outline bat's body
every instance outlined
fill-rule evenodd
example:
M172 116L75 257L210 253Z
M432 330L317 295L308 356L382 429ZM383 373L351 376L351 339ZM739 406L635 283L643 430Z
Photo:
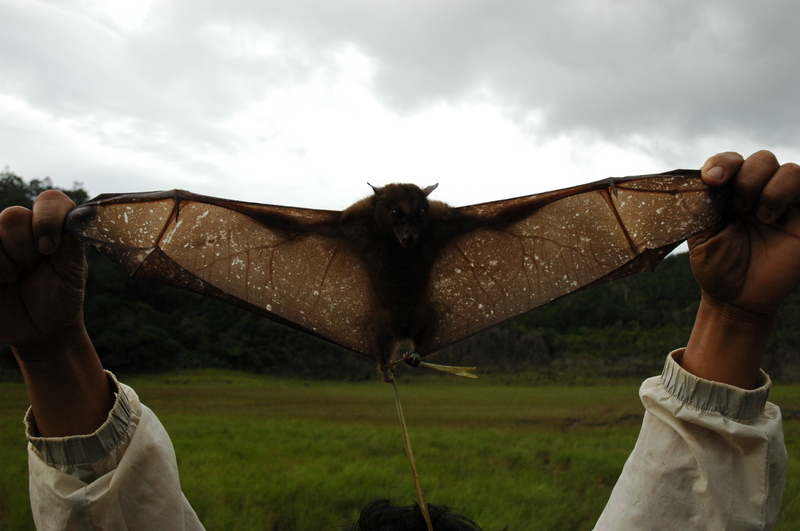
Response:
M337 231L342 239L352 243L354 255L360 257L372 287L372 319L368 326L371 348L381 366L403 355L399 350L413 350L424 345L429 336L432 311L426 299L431 268L443 243L444 236L439 228L442 221L442 212L451 210L442 203L431 204L426 198L431 189L422 190L416 186L395 184L375 189L374 195L355 204L343 212L337 223Z
M387 185L342 212L253 204L200 196L182 191L102 196L73 211L67 221L67 231L115 258L133 275L168 282L233 303L375 359L381 367L387 367L412 351L426 356L458 340L566 294L640 271L648 270L684 239L722 220L723 202L720 195L703 184L697 171L678 171L659 175L611 179L559 191L457 208L427 198L434 186L423 190L413 185Z

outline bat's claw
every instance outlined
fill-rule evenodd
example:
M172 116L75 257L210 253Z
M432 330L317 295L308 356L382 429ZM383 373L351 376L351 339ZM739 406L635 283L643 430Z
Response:
M408 353L403 356L402 361L407 365L413 368L419 367L422 362L422 359L420 355L416 353Z

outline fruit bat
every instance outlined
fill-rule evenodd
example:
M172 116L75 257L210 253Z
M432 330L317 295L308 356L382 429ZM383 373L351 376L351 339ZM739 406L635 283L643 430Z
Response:
M400 359L410 364L472 334L572 292L641 271L650 270L683 240L722 221L725 203L721 191L705 186L696 170L677 170L663 174L616 178L540 194L455 208L427 198L436 186L423 188L402 183L373 188L373 194L342 211L318 210L242 202L203 196L180 190L99 196L70 212L65 225L68 234L87 242L120 263L131 275L172 284L237 305L376 360L387 380Z

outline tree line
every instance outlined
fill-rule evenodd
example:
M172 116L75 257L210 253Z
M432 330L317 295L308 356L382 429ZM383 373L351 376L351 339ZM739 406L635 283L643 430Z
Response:
M223 303L168 286L132 278L111 261L87 247L89 268L85 304L85 323L105 367L119 374L149 373L191 368L222 368L297 377L358 380L377 377L373 361L297 331ZM699 288L692 275L687 253L667 257L654 272L628 277L565 297L464 340L437 353L431 361L444 364L478 366L480 372L507 374L531 373L556 380L581 376L639 377L658 373L668 352L686 344L699 302ZM764 366L774 379L789 381L800 380L800 294L794 294L783 306ZM13 205L29 206L38 193L54 186L49 178L27 182L7 169L0 173L0 209ZM0 354L0 378L16 379L20 378L9 348L3 344ZM61 189L79 204L87 199L87 193L78 182L70 189Z

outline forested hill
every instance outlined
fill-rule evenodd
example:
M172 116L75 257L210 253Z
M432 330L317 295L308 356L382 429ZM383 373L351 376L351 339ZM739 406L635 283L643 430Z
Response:
M316 378L360 379L377 377L373 361L222 303L159 284L132 279L109 260L88 249L90 272L86 297L86 324L105 366L116 373L126 374L198 367L230 368L256 372ZM437 363L478 366L481 372L508 373L527 372L548 378L584 376L641 376L659 373L666 353L686 343L699 301L699 289L691 274L687 253L666 258L654 273L640 274L571 295L445 349L430 360ZM774 379L800 380L800 294L795 294L784 306L767 356L766 367ZM53 185L48 179L27 183L7 170L0 174L0 209L15 204L29 205L39 192ZM3 344L0 378L19 378L9 348ZM80 203L87 195L77 183L68 193Z

